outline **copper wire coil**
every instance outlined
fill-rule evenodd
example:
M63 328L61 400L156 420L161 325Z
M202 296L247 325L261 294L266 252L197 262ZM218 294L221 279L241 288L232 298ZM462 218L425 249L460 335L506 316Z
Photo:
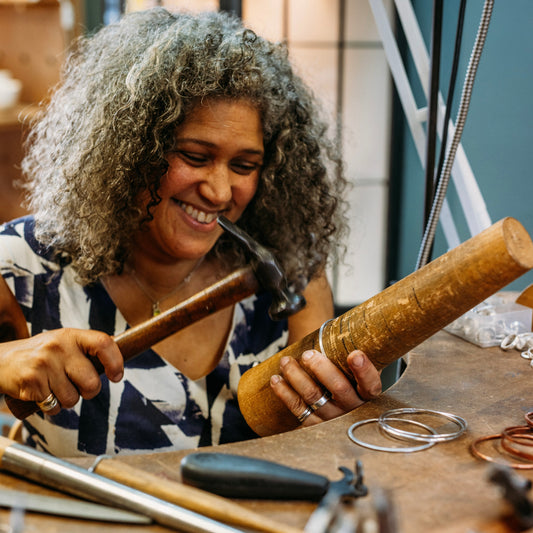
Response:
M533 453L528 453L519 449L511 442L504 438L502 438L501 443L502 448L509 453L515 456L528 460L533 460Z
M502 433L501 445L504 450L513 455L528 460L533 460L533 454L523 450L523 447L533 448L533 432L531 427L527 426L515 426L506 428Z
M533 469L533 464L521 463L511 463L503 459L499 460L480 451L478 447L480 443L485 442L491 440L502 439L503 436L500 432L500 434L485 436L479 438L472 442L470 446L471 453L478 458L490 462L504 465L510 468L521 470L528 470Z
M529 426L533 428L533 411L531 411L525 414L525 419L528 425Z
M509 441L518 443L524 446L533 446L533 442L529 444L522 441L533 441L533 428L529 426L513 426L503 429L502 434L504 439Z

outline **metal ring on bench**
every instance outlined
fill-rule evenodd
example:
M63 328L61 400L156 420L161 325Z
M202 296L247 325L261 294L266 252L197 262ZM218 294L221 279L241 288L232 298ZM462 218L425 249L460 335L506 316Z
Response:
M380 415L378 421L382 429L387 433L392 436L426 442L442 442L452 440L458 437L466 431L467 425L466 421L462 418L456 415L446 412L427 409L413 408L401 408L388 411ZM442 417L456 424L459 428L457 431L449 433L441 433L435 432L430 435L402 430L391 426L386 421L404 414L428 414ZM400 419L406 422L414 422L412 419Z
M359 421L353 424L348 430L348 436L353 442L361 446L372 450L395 453L411 453L423 450L433 446L437 442L427 442L424 444L411 447L384 447L372 444L362 441L354 436L354 430L361 426L369 423L378 422L378 418ZM436 431L431 427L416 421L400 419L397 419L409 423L410 423L426 429L432 434L436 434Z

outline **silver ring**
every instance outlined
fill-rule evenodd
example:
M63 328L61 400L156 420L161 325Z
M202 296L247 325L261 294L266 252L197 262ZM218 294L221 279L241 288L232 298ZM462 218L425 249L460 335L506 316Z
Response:
M53 410L59 404L58 400L55 395L51 392L44 400L40 402L36 402L41 411L46 412Z
M500 348L504 350L509 350L515 348L518 342L518 335L513 333L508 335L501 341Z
M301 423L303 423L313 412L312 408L309 406L307 406L307 407L301 414L297 416L298 421Z
M523 351L521 354L521 357L525 359L533 360L533 354L531 346L527 351Z
M402 438L425 442L442 442L451 440L456 438L466 431L467 425L466 421L462 418L453 414L435 410L414 408L400 408L391 410L381 414L378 420L381 428L390 435ZM440 433L436 432L430 435L406 431L390 426L386 421L403 414L428 414L443 417L451 421L457 425L459 429L457 431L449 433ZM410 419L400 419L403 421L413 423L414 421Z
M325 326L330 322L334 320L332 319L328 319L320 326L318 338L319 346L320 350L323 355L326 355L325 352L322 339L323 333Z
M328 402L331 398L332 397L330 392L329 391L325 391L323 395L316 401L308 407L313 411L317 410Z
M353 433L356 428L369 423L379 422L378 418L359 421L353 424L348 430L348 436L353 442L361 446L372 450L395 453L411 453L424 450L436 444L436 442L427 442L424 444L411 447L384 447L367 443L356 438ZM400 419L401 420L424 428L432 434L436 434L436 431L431 427L416 421ZM394 420L400 420L399 418Z

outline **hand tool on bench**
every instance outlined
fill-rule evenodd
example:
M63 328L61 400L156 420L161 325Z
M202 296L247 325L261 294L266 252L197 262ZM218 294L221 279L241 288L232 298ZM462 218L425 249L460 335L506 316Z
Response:
M367 489L363 483L361 465L356 465L356 473L343 466L338 469L344 474L340 481L330 481L327 477L314 473L290 467L271 461L232 454L212 452L195 452L183 457L180 467L183 483L223 496L233 498L299 500L319 501L329 493L349 497L359 497L367 495Z
M342 480L332 481L318 474L290 467L271 461L225 453L197 452L188 455L182 459L180 468L183 481L188 484L223 496L237 498L295 500L303 500L320 501L306 525L304 532L325 532L342 502L351 499L359 498L367 495L368 491L363 482L362 464L358 461L354 472L342 465L339 469L343 474Z
M366 496L367 490L363 483L361 466L357 466L355 474L345 466L339 468L344 475L340 481L330 481L327 477L270 461L226 453L208 452L194 452L182 458L180 469L183 482L201 489L230 498L244 498L278 500L306 500L319 501L329 493L355 497Z
M482 301L533 268L533 243L524 227L515 219L508 217L500 221L354 308L324 325L319 329L244 373L238 385L239 406L246 421L255 432L263 437L297 428L299 421L272 391L270 384L271 376L279 373L279 361L284 356L291 356L299 360L305 350L323 348L325 355L353 381L353 377L347 364L347 355L356 348L363 350L379 370L399 358Z
M519 527L519 531L533 527L533 501L528 498L528 494L532 487L531 480L524 478L513 472L511 468L502 464L494 464L489 467L488 474L488 480L498 486L501 490L502 495L508 503L512 506L514 513L514 518Z
M211 314L254 294L261 289L270 291L272 298L272 303L269 309L270 316L275 320L282 319L300 310L305 304L305 299L288 288L284 274L274 255L224 217L220 217L219 224L247 248L251 266L241 268L214 284L165 312L125 331L115 338L125 362L130 360L158 342L181 329ZM0 332L5 334L0 338L4 341L29 337L26 321L21 309L2 276L0 276ZM28 402L6 396L6 404L17 418L22 419L40 410L36 402ZM99 360L95 357L87 356L101 375L105 371Z
M271 533L302 533L300 529L279 522L262 514L257 513L233 501L211 492L164 477L133 466L120 460L120 457L109 457L101 456L96 460L92 469L95 473L122 484L148 493L158 498L175 504L213 519L221 521L243 529Z
M36 512L44 514L76 518L90 520L139 524L147 524L152 522L151 518L140 514L100 504L69 498L50 496L46 496L38 494L10 489L0 488L0 507L7 508L20 508L26 511Z
M159 524L188 533L242 533L242 531L197 513L155 497L142 491L134 489L60 459L17 443L4 437L0 437L0 468L6 471L82 498L89 499L105 505L110 505L135 512L149 517Z

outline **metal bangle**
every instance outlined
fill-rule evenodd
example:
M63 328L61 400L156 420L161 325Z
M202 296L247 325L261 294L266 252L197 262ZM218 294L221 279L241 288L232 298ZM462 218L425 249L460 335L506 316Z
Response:
M482 442L498 439L502 439L502 434L495 434L497 435L492 435L481 437L472 442L470 446L470 450L473 455L480 459L497 464L501 464L510 468L522 470L528 470L533 469L533 464L517 463L510 463L505 460L498 461L497 459L493 457L483 453L478 449L478 445Z
M362 441L354 436L354 430L361 426L366 424L378 422L378 418L359 421L353 424L348 430L348 436L353 442L361 446L373 450L394 453L411 453L423 450L431 447L437 443L435 442L427 442L421 445L410 447L385 447L372 444ZM398 419L427 429L430 433L435 434L436 432L433 428L419 422L410 420Z
M320 326L318 338L319 347L322 354L326 356L322 338L324 329L326 325L330 322L334 320L335 319L328 319Z
M410 408L400 408L387 411L379 416L378 421L381 428L390 435L423 442L442 442L452 440L458 437L466 431L467 425L466 421L462 418L456 415L450 413L428 409ZM396 417L404 414L428 414L443 417L455 423L459 428L457 431L449 433L439 433L436 431L430 435L402 430L391 426L386 422L393 419L390 417ZM399 419L406 422L413 422L413 420L412 419Z

